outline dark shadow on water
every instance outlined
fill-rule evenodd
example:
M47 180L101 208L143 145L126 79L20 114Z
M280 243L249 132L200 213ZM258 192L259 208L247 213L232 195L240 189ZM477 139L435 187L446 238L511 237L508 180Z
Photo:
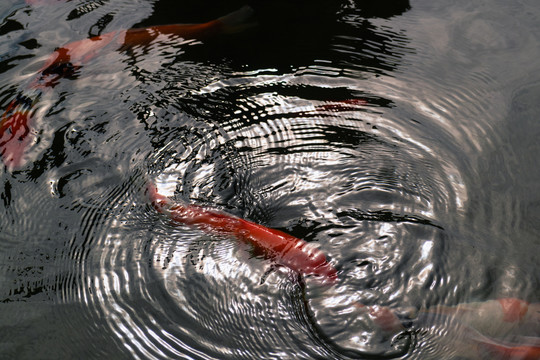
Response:
M193 1L180 3L173 0L163 0L156 3L152 16L135 26L140 27L158 24L208 21L235 10L246 4L254 9L253 21L256 26L235 36L206 41L206 46L196 48L191 51L201 60L233 61L232 66L238 66L238 69L253 68L275 68L286 72L293 68L309 65L316 59L331 59L335 64L339 59L333 46L336 36L360 39L351 46L356 47L355 52L360 53L363 47L379 44L379 50L399 58L400 50L395 48L394 43L404 43L407 39L393 39L394 34L382 33L366 20L375 17L389 17L399 15L411 8L408 0L359 2L354 6L363 23L357 23L355 27L343 23L340 19L343 13L350 10L346 7L351 5L344 1L308 1L304 0L286 1L259 1L255 0L223 2L213 0ZM388 63L380 58L367 57L363 57L364 67L391 71L398 63Z

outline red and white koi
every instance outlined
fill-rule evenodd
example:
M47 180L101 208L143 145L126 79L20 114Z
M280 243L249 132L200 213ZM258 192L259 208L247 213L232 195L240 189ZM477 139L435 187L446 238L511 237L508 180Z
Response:
M480 358L492 360L540 360L540 339L538 338L532 343L528 343L527 339L522 343L510 343L495 341L492 339L475 339L477 352Z
M501 298L493 300L465 303L454 306L436 306L420 310L418 315L442 315L450 317L462 326L465 332L464 337L458 341L462 343L460 347L472 353L463 355L481 359L500 360L515 360L519 359L528 360L540 360L540 338L536 337L540 328L540 303L529 303L523 300L515 298ZM518 335L524 328L526 332L535 331L534 336L522 336ZM510 343L509 339L513 339Z
M499 298L501 299L465 303L454 306L436 306L421 311L425 313L440 314L450 316L456 319L462 324L473 328L479 332L490 337L504 337L512 333L517 329L526 325L536 326L540 326L540 304L530 304L523 300L515 298Z
M147 192L154 208L161 213L165 214L172 220L178 223L197 226L203 230L211 233L231 235L249 244L262 251L279 264L287 267L302 275L312 275L316 276L325 283L334 283L337 279L337 271L328 261L323 252L302 240L279 230L268 228L259 224L221 212L190 204L186 205L175 203L165 196L160 194L154 184L150 183L147 186Z
M501 298L501 299L461 304L455 307L438 307L432 310L458 317L460 322L477 332L484 336L471 336L471 341L476 344L479 356L493 360L536 360L540 359L540 338L522 337L525 343L510 343L503 339L514 334L520 327L540 329L540 304L531 304L523 300L515 298Z
M463 337L455 340L460 349L462 356L482 359L499 360L540 360L540 337L536 337L540 328L540 303L531 304L523 300L515 298L501 298L501 299L478 302L465 303L454 306L436 306L420 310L416 320L409 318L412 322L418 322L422 315L439 315L448 316L459 323L464 332ZM406 329L396 312L389 307L373 305L368 306L358 303L354 305L365 312L375 326L387 334L396 334ZM516 334L520 328L537 330L533 336L520 336Z

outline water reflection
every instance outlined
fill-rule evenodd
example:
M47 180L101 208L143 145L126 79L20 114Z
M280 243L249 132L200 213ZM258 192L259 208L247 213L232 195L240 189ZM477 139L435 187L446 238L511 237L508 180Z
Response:
M320 60L318 65L302 66L292 72L284 72L277 63L258 72L238 70L180 99L162 95L162 110L151 101L141 114L149 127L161 130L156 132L160 153L152 161L161 180L161 186L182 199L191 199L237 211L242 210L241 215L274 227L296 229L307 240L316 242L339 266L343 278L337 289L322 291L308 281L305 291L297 293L294 308L299 317L298 330L286 337L250 339L252 351L269 346L290 350L293 343L301 343L302 336L308 336L321 345L300 356L308 358L323 354L405 354L411 344L405 335L399 346L372 335L373 328L342 327L347 317L336 317L334 306L357 307L360 298L364 304L371 296L367 293L357 293L365 284L356 284L356 263L372 271L371 281L389 282L385 275L401 265L402 249L410 247L408 252L414 252L414 245L403 245L408 236L406 227L398 233L392 223L416 223L430 226L435 214L434 205L440 205L437 211L446 211L455 201L446 202L443 197L453 192L442 175L435 172L428 179L442 178L426 184L415 173L425 172L431 154L416 146L404 151L403 142L412 145L407 138L395 138L396 129L387 127L378 120L392 101L365 91L361 85L342 77L342 70ZM184 319L186 311L194 319L204 319L206 313L199 303L196 308L183 309L193 302L185 289L192 286L221 294L204 303L217 306L237 292L226 284L243 284L248 278L264 287L265 298L291 283L291 274L280 279L273 291L276 273L258 257L248 261L236 245L229 244L230 249L218 250L215 243L197 242L184 251L185 241L180 240L168 246L160 257L162 268L172 282L165 292L183 306L175 312ZM265 329L264 323L290 318L290 314L280 312L277 318L255 320L249 315L262 299L256 297L227 311L211 310L212 315L236 313L246 305L246 312L237 313L238 319L248 321L250 328ZM217 352L219 357L243 356L232 351L245 341L231 338L232 345L217 348L214 341L198 343L208 351ZM216 319L204 330L207 337L220 339L221 321ZM190 338L197 337L197 324L184 330ZM384 295L377 293L371 295L372 302L384 302ZM348 305L340 302L334 292L353 300ZM419 265L425 281L431 280L424 269L433 265ZM368 234L381 240L366 244L363 238ZM361 344L353 341L362 331L367 334ZM364 245L359 254L351 252L355 243ZM369 216L362 217L356 204L362 204ZM145 322L132 324L146 334ZM400 292L389 286L387 292L398 298ZM236 262L228 267L229 259L242 259L243 266ZM358 221L366 220L367 229L358 228ZM420 162L416 160L418 150L425 154ZM335 326L343 328L338 336L331 328ZM189 122L189 126L170 126L174 123ZM411 281L411 289L425 284ZM162 340L146 338L152 345ZM183 228L180 237L192 234ZM184 116L173 115L180 107ZM191 279L186 283L178 283L179 278ZM380 231L369 227L381 223ZM287 330L279 326L278 335ZM166 331L181 338L179 332ZM269 307L263 313L275 313ZM228 320L229 327L234 326L234 320ZM431 194L440 204L424 194ZM394 285L402 286L400 277ZM393 208L394 204L401 204L403 208ZM188 252L185 260L179 255ZM242 268L248 271L244 279Z
M194 41L172 44L158 40L124 54L113 51L83 68L72 81L60 81L40 111L43 119L32 161L25 170L2 173L0 235L3 303L56 304L58 327L54 339L65 339L70 332L82 334L76 345L61 340L58 353L78 352L90 356L148 358L344 358L478 358L476 347L534 345L534 327L494 336L456 314L465 306L491 307L490 298L521 296L535 303L536 279L523 273L536 267L530 248L507 239L527 223L528 243L535 245L534 229L527 209L534 209L533 180L528 180L519 198L493 197L489 193L515 187L528 173L507 177L508 157L501 157L496 147L505 138L492 123L496 116L490 99L500 99L490 68L479 66L469 71L437 58L430 37L439 33L419 35L425 17L407 13L408 2L395 3L393 7L352 2L316 4L301 1L252 4L258 26L219 41ZM150 13L150 2L62 2L9 11L0 28L1 35L20 36L15 47L7 39L0 47L7 50L2 60L2 104L8 104L29 72L46 49L79 38L66 28L73 26L92 36L132 25ZM301 275L232 237L208 233L186 225L173 224L151 206L145 192L147 178L157 181L159 189L178 202L195 203L291 233L321 250L338 270L338 283L328 286ZM187 5L163 0L154 4L154 15L139 24L206 21L244 5L204 1ZM520 119L536 91L533 85L515 95L513 110ZM510 132L516 139L515 160L536 149L526 132ZM49 41L34 34L48 27L38 20L49 15L62 26ZM48 308L37 304L40 327L47 329ZM147 9L135 20L130 11L138 6ZM35 316L29 313L20 327L24 330ZM482 158L494 168L475 168ZM503 243L505 255L492 251ZM484 185L494 180L493 191ZM474 52L467 42L463 50Z

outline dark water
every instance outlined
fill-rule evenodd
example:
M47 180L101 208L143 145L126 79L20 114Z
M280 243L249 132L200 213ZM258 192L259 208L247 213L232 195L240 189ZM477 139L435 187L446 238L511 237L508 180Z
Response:
M109 51L85 64L76 80L64 79L40 101L36 111L35 138L22 169L0 171L0 358L49 358L324 359L375 358L440 359L482 358L465 346L461 326L438 319L417 322L400 333L389 335L374 327L358 304L389 306L397 310L511 297L539 303L540 203L540 122L540 6L535 0L437 2L422 0L410 2L326 2L280 1L252 4L258 25L243 32L210 40L179 43L158 42L131 53ZM202 1L78 0L31 6L21 1L4 1L0 6L0 104L3 108L22 91L48 55L58 46L103 32L160 23L206 21L232 11L244 3ZM147 177L156 180L161 190L174 198L210 206L301 237L324 251L338 270L339 282L326 288L309 278L302 279L236 240L173 224L151 207L143 191ZM539 327L524 335L540 337Z

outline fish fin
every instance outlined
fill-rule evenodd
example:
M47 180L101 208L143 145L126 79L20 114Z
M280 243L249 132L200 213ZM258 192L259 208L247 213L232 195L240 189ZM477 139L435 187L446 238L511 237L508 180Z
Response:
M264 273L261 278L259 282L259 285L263 285L268 277L270 275L277 270L276 266L275 265L271 265Z
M246 5L239 9L221 17L217 19L223 26L223 32L226 33L231 34L240 32L255 26L257 25L255 21L250 21L254 13L254 11L250 6Z

